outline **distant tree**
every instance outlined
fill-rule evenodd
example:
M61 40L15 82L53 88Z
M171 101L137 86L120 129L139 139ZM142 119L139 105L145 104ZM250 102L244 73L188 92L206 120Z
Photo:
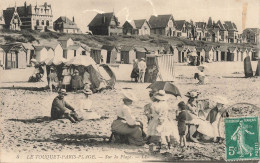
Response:
M207 26L208 28L212 28L213 25L211 17L210 16L208 22Z

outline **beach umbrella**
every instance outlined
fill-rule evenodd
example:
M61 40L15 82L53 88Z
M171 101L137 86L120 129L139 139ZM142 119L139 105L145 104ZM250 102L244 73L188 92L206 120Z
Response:
M182 97L181 96L179 89L173 84L169 82L161 81L157 81L153 83L146 88L151 88L153 92L154 91L164 90L166 92L164 93L171 94L177 97L178 96Z
M64 58L60 58L54 57L52 58L48 58L44 61L46 65L52 65L52 64L56 65L60 65L61 63L65 63L68 61Z

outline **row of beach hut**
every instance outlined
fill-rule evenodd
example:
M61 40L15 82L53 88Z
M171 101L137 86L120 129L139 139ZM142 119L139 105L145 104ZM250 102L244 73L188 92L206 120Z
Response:
M181 63L189 61L190 56L195 57L202 62L236 61L242 61L247 55L253 60L259 56L259 49L247 48L243 48L223 46L219 46L215 47L211 46L198 47L194 46L180 46L168 44L161 45L160 47L144 46L136 46L120 45L122 46L106 45L88 46L78 41L74 41L70 38L62 37L57 40L48 41L46 40L40 40L39 42L30 44L31 43L19 43L19 42L1 45L0 46L0 64L4 69L19 68L24 68L29 65L32 58L36 59L39 63L51 58L64 59L69 60L74 57L84 55L92 57L97 64L113 64L117 63L130 64L136 59L140 60L141 58L145 58L151 54L155 55L160 54L172 54L174 57L174 63L178 62Z

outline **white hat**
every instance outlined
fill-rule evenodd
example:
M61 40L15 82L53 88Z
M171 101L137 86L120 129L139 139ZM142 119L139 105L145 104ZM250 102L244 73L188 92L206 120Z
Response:
M167 100L167 98L166 94L164 90L159 90L159 92L156 92L153 97L158 100L163 101Z
M215 96L214 98L213 96L213 101L217 103L226 105L230 103L226 97L220 96Z
M128 99L132 101L137 101L137 99L135 95L130 91L128 91L122 90L123 95L123 99L124 98Z
M37 60L35 59L31 59L31 62L36 63L37 63Z
M145 58L142 58L140 59L145 61Z
M67 95L66 90L64 89L62 89L57 92L60 94Z
M199 70L201 69L205 69L209 68L205 65L201 65L197 67Z

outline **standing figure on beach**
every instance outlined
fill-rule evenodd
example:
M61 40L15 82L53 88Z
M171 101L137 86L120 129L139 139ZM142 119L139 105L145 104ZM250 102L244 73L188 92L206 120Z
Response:
M83 83L83 79L82 78L79 74L79 71L77 69L74 71L74 75L72 76L71 85L73 90L76 91L82 89L84 87Z
M238 152L237 153L242 157L249 154L251 157L253 149L253 148L246 144L245 143L245 139L246 139L245 135L246 133L249 134L253 135L254 133L247 130L247 126L244 125L243 120L241 120L239 121L239 125L238 127L234 133L231 137L231 140L237 141Z
M139 74L139 82L144 83L145 72L146 70L146 63L144 58L141 58L141 60L138 64Z
M158 137L159 139L159 145L168 145L168 147L170 143L170 139L171 135L174 139L178 140L179 138L177 126L177 122L169 119L168 116L168 112L170 108L168 104L167 99L168 99L164 90L160 90L159 92L154 93L154 94L151 99L153 101L148 112L147 111L146 115L149 115L150 119L148 125L148 136L152 139Z
M54 86L55 91L56 90L57 90L59 83L58 77L56 72L53 67L50 68L49 81L49 86L51 93Z
M178 104L178 110L176 110L176 119L178 122L178 128L180 139L180 145L182 148L182 143L185 148L186 144L186 136L187 132L186 121L191 118L188 112L187 113L187 108L186 104L182 101L179 103Z
M138 82L139 74L138 64L138 60L136 59L135 59L133 61L133 69L131 73L131 79L134 79L135 82Z
M244 60L244 69L245 77L247 78L248 77L252 77L253 76L253 72L251 63L250 56L246 56Z

